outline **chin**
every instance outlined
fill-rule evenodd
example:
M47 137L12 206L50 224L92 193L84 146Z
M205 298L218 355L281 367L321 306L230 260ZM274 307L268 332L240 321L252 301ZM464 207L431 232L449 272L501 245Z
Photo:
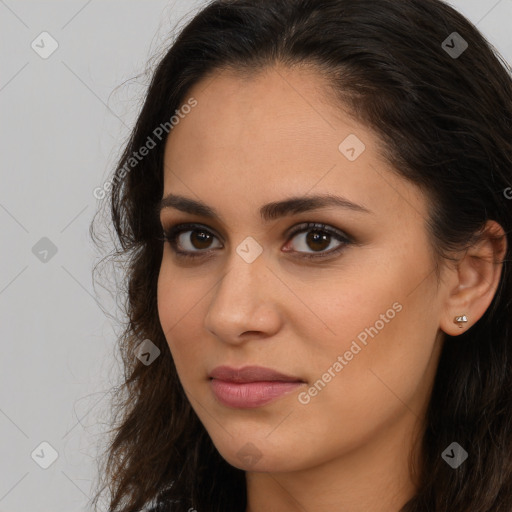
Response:
M255 439L249 436L242 438L230 438L223 444L214 443L221 456L231 465L244 471L265 472L283 472L294 471L302 468L303 463L296 459L297 453L297 449L288 449L285 444L274 444L264 437ZM293 443L295 447L300 445L300 439Z
M242 460L239 458L237 453L230 452L229 454L221 454L224 459L231 465L241 470L248 472L268 472L273 473L294 471L301 468L294 464L290 464L289 455L285 454L274 454L270 457L268 453L263 454L260 456L252 458L245 456Z

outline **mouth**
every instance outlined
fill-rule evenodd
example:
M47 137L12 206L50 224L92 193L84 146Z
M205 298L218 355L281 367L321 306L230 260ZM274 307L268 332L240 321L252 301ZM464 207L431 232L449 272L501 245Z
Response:
M295 376L286 375L268 368L257 366L247 366L238 369L226 366L219 366L210 372L209 377L215 379L236 383L260 382L264 381L271 382L304 382L303 380Z
M257 366L248 366L238 369L225 366L221 366L214 369L209 375L211 388L218 401L226 406L236 408L249 408L260 407L277 399L293 391L300 386L305 385L305 381L295 376L286 375L271 369Z

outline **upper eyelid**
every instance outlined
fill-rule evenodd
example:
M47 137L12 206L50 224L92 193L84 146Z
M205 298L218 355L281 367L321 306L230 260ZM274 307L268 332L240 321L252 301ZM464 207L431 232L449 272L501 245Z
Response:
M324 222L303 222L293 226L286 231L288 237L299 233L305 231L314 230L315 228L321 231L325 231L338 236L342 238L350 239L351 237L344 231L329 224Z

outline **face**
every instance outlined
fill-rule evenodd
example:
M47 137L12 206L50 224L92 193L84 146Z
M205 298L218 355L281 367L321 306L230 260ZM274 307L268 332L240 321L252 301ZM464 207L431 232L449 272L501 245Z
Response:
M347 115L325 96L326 83L312 71L275 67L245 80L224 70L196 85L189 93L198 103L171 131L165 150L163 198L172 195L205 204L210 211L188 208L193 204L168 200L159 217L166 232L181 223L173 243L165 242L158 284L158 310L160 321L187 397L223 458L240 469L263 471L293 471L315 466L394 435L399 439L421 415L428 400L440 347L439 319L442 307L426 230L426 197L413 185L396 175L379 154L377 135ZM249 382L236 382L236 374L210 376L219 365L238 369L256 365L290 377L284 382L262 373L241 373ZM309 200L326 194L346 201L315 203ZM304 198L300 203L286 203L292 198Z

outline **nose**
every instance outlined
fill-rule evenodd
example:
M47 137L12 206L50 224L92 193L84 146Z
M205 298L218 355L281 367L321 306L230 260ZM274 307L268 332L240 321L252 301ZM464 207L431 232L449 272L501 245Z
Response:
M284 293L282 284L268 267L265 259L262 254L255 260L249 263L233 251L230 261L225 273L215 286L204 322L205 328L222 341L232 344L240 344L249 339L270 337L279 330L281 324L280 295Z

